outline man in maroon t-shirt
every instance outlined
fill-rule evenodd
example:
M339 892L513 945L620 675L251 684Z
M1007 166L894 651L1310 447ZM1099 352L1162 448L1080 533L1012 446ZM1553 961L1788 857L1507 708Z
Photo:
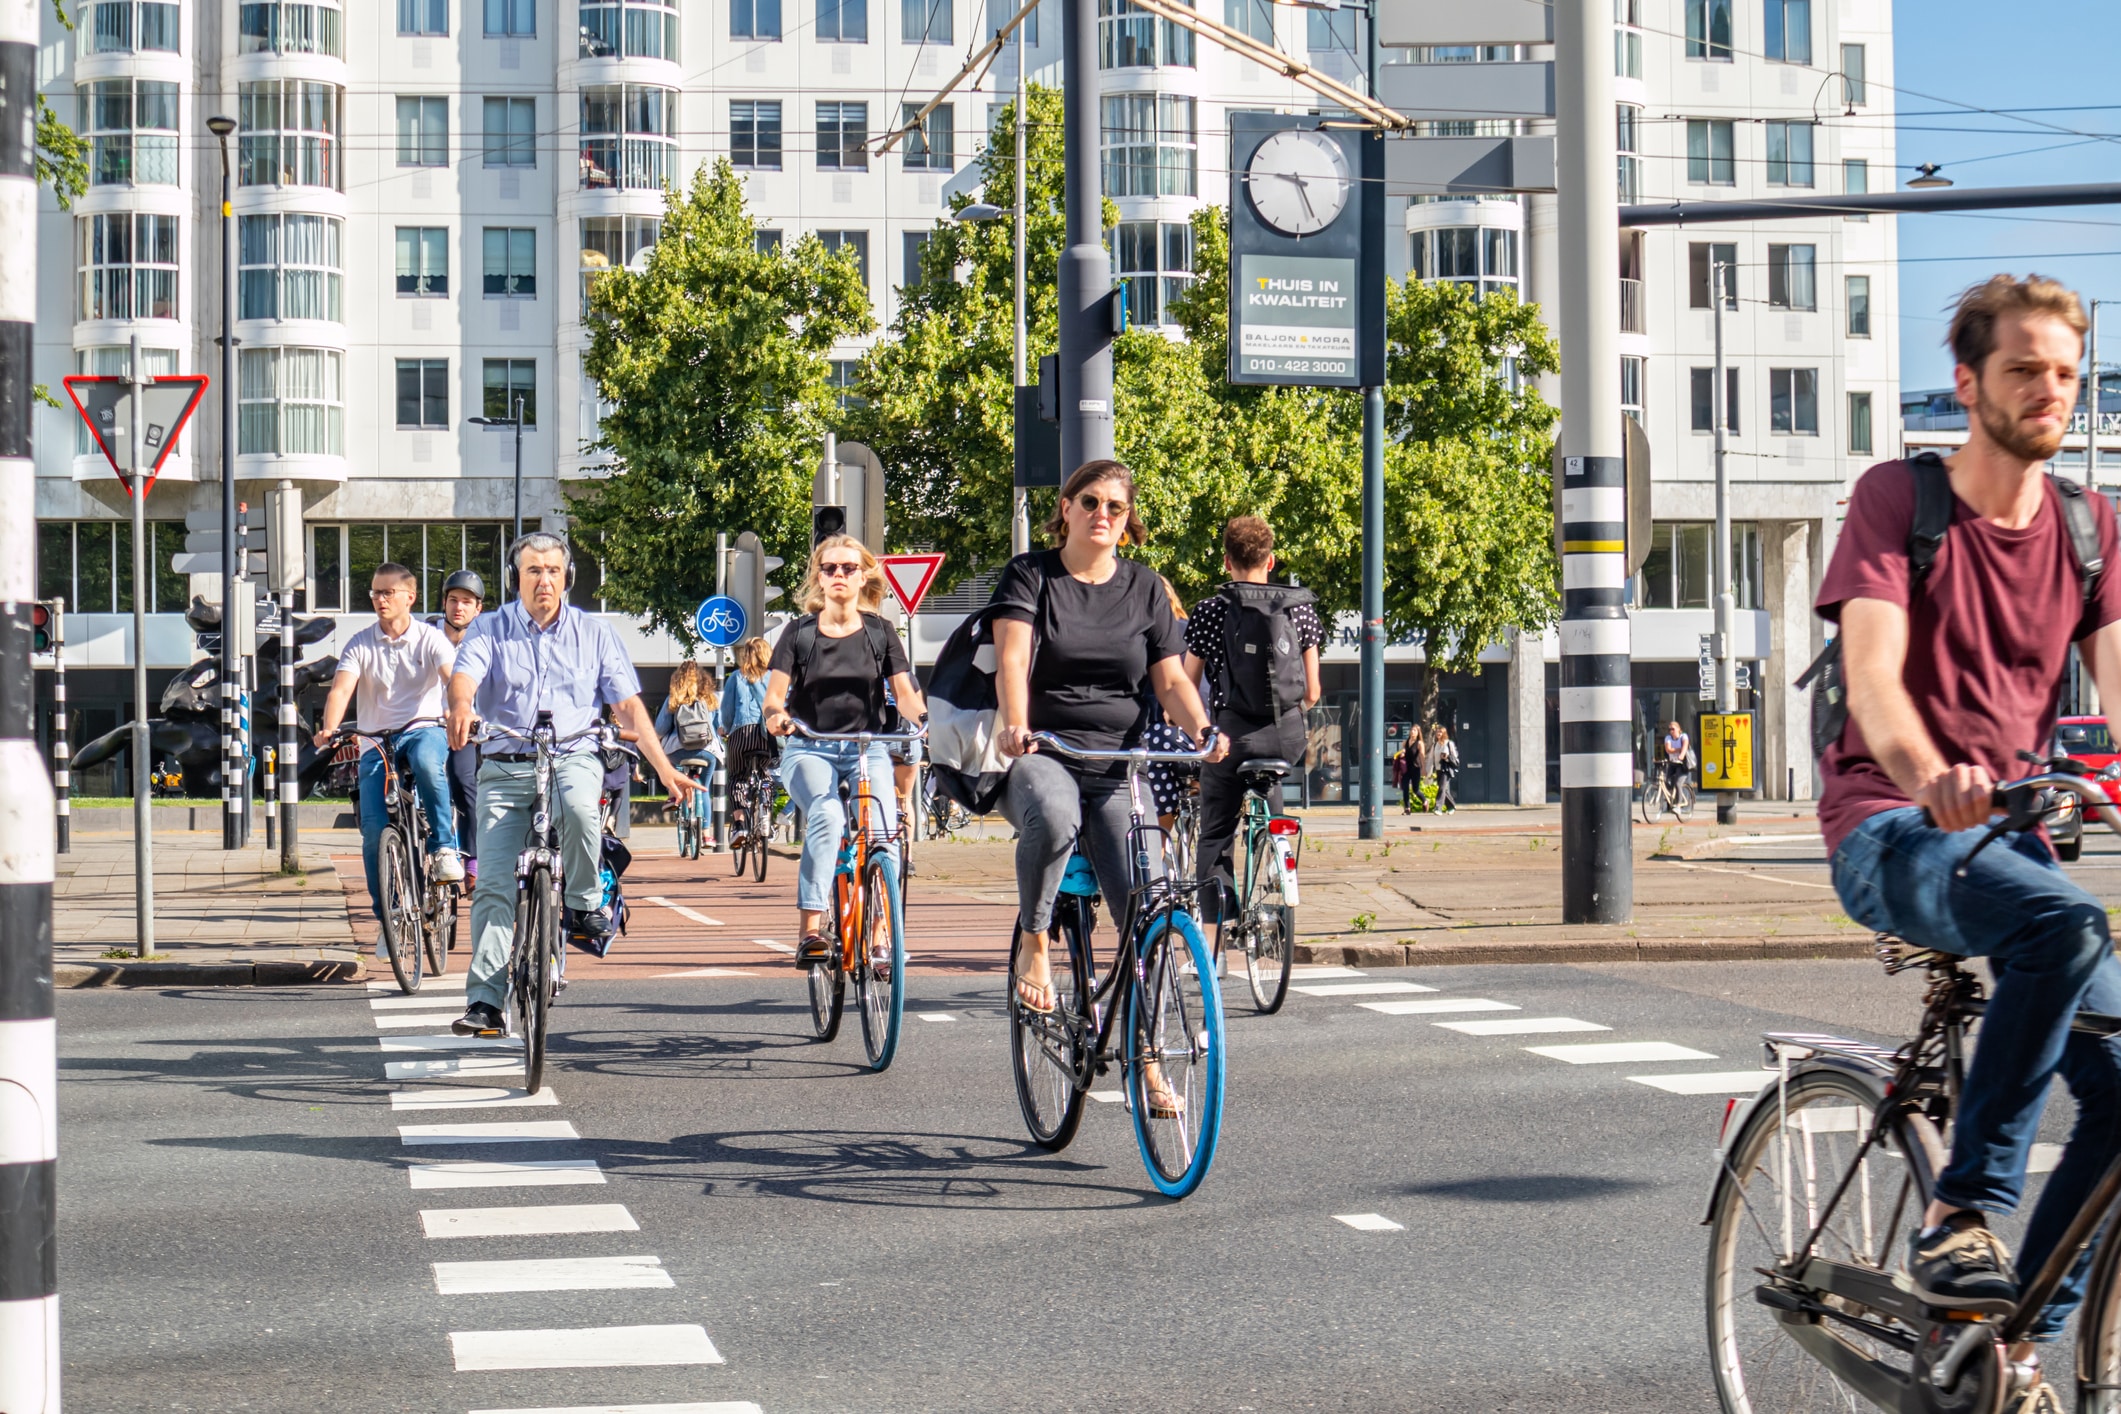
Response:
M1907 547L1915 506L1914 475L1904 461L1875 466L1860 479L1818 600L1818 613L1839 623L1850 721L1823 759L1820 813L1838 893L1854 920L1930 948L1989 958L1995 987L1956 1118L1952 1157L1910 1248L1909 1272L1921 1297L1951 1309L2008 1312L2017 1301L2017 1277L1983 1214L2013 1211L2022 1193L2027 1155L2053 1074L2061 1072L2081 1107L2077 1131L2028 1224L2022 1256L2029 1272L2046 1260L2121 1137L2121 1043L2069 1033L2077 1009L2121 1013L2121 980L2103 908L2063 873L2040 834L2015 834L1982 852L1964 879L1955 876L1990 817L1993 785L2025 771L2015 754L2046 747L2071 646L2078 645L2105 698L2121 702L2121 566L2112 507L2090 496L2105 566L2089 596L2045 462L2056 453L2076 401L2086 321L2076 296L2052 281L1999 276L1962 295L1950 329L1957 399L1970 410L1968 443L1946 461L1954 500L1951 524L1924 580L1912 581ZM2083 1291L2083 1263L2032 1333L2036 1341L2058 1335Z

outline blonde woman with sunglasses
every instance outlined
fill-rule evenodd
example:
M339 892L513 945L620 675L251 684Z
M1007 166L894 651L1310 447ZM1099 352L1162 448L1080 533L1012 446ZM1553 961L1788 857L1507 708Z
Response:
M772 654L763 710L765 730L786 739L778 774L792 801L804 814L805 832L798 882L800 944L795 961L800 970L827 959L831 946L823 935L824 917L845 819L838 787L859 777L860 747L853 742L819 741L794 735L796 720L821 733L885 732L887 685L902 716L913 721L926 712L903 646L878 612L887 589L881 568L873 554L851 535L824 537L813 550L796 600L806 615L783 630ZM871 782L888 780L891 763L886 743L873 743L867 751ZM874 792L880 832L895 830L897 813L891 790Z

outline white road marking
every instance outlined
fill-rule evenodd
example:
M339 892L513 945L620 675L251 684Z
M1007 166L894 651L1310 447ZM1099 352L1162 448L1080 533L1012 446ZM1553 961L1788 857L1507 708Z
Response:
M696 969L684 970L656 975L656 979L671 978L704 977L754 977L761 974L747 970L711 966Z
M2031 1146L2027 1167L2028 1175L2052 1172L2059 1163L2063 1150L2063 1145L2049 1143L2036 1143Z
M1513 1017L1481 1021L1437 1022L1438 1027L1474 1036L1486 1036L1609 1031L1610 1027L1573 1018L1561 1017L1543 1017L1527 1018Z
M1776 1073L1771 1070L1740 1071L1627 1077L1630 1081L1678 1095L1701 1095L1705 1094L1748 1095L1758 1092Z
M638 1223L623 1204L584 1204L429 1210L423 1210L420 1215L427 1238L436 1239L639 1231Z
M1292 979L1310 979L1336 977L1360 977L1368 975L1360 970L1342 966L1330 965L1292 965L1290 971Z
M445 1035L378 1037L379 1047L386 1052L448 1051L504 1048L521 1049L521 1040L506 1036L485 1037Z
M637 1404L557 1407L534 1409L472 1411L472 1414L764 1414L760 1405L746 1401L717 1401L674 1404Z
M1658 861L1671 867L1735 875L1743 877L1781 883L1793 886L1830 890L1835 888L1834 884L1786 878L1749 869L1741 870L1681 861Z
M1359 1007L1388 1015L1416 1015L1461 1012L1516 1011L1521 1009L1515 1005L1487 999L1443 998L1424 998L1412 1000L1358 1003Z
M477 1123L401 1125L399 1131L403 1145L419 1145L537 1142L559 1140L573 1141L581 1139L571 1122L562 1120Z
M1665 1042L1635 1042L1631 1043L1600 1043L1535 1047L1524 1048L1532 1053L1572 1064L1634 1063L1717 1059L1713 1054Z
M481 1161L447 1161L416 1163L409 1167L410 1185L414 1190L487 1187L603 1185L607 1179L594 1159L570 1159L511 1162Z
M1375 1213L1335 1215L1335 1220L1359 1231L1379 1232L1404 1230L1402 1225Z
M1314 996L1336 996L1433 993L1437 988L1409 982L1362 982L1301 985L1292 981L1291 989L1302 994Z
M371 1018L377 1028L446 1027L462 1014L461 1010L454 1009L440 1012L378 1014Z
M425 975L422 980L422 993L429 989L462 991L466 984L466 973L461 971L453 974ZM394 981L371 981L366 984L367 991L402 996L409 1002L415 1000L419 994L405 994L400 986Z
M450 1338L457 1371L675 1366L725 1363L701 1325L691 1324L568 1329L450 1332Z
M1094 1101L1111 1104L1123 1104L1125 1100L1124 1092L1117 1090L1089 1092L1089 1098Z
M918 1012L912 1014L925 1021L942 1022L951 1022L957 1019L953 1014L939 1012Z
M751 940L754 944L778 951L792 956L797 952L797 948L769 938L755 938Z
M651 896L644 898L646 902L660 906L703 926L718 927L725 926L722 921L711 917L685 906L679 905L664 897Z
M441 1262L432 1263L437 1291L440 1295L614 1289L668 1289L675 1285L656 1255L516 1260Z
M1771 834L1727 836L1717 842L1727 846L1751 846L1769 844L1824 844L1823 832L1807 833Z
M461 1006L463 998L447 998L428 994L424 988L422 993L410 995L401 994L375 997L370 1000L369 1005L373 1011L427 1009L448 1005Z
M551 1107L559 1104L556 1094L548 1086L533 1095L520 1088L482 1088L465 1087L394 1091L391 1096L393 1111L424 1110L451 1110L504 1107Z
M489 1078L525 1075L525 1067L521 1056L486 1056L473 1055L385 1063L386 1078L390 1080L413 1080L452 1076L474 1076Z

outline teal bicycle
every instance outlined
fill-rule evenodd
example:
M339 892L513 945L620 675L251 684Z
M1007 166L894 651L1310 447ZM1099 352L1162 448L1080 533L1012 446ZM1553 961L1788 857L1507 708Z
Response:
M1218 928L1218 957L1228 947L1244 951L1249 985L1258 1011L1269 1015L1279 1010L1286 998L1296 940L1296 910L1299 904L1298 864L1302 841L1302 823L1276 808L1282 781L1292 769L1288 761L1260 758L1243 763L1237 773L1243 792L1238 834L1243 846L1236 914Z

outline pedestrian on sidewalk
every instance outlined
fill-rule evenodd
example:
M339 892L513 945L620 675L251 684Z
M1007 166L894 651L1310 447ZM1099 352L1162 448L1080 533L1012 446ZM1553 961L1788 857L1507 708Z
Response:
M1445 727L1440 723L1434 728L1434 744L1430 753L1437 782L1436 813L1447 814L1456 812L1455 779L1462 765L1458 748Z
M1423 790L1428 753L1425 733L1418 723L1410 729L1398 758L1401 776L1400 782L1403 804L1403 813L1410 814L1418 810L1426 811L1428 807Z

